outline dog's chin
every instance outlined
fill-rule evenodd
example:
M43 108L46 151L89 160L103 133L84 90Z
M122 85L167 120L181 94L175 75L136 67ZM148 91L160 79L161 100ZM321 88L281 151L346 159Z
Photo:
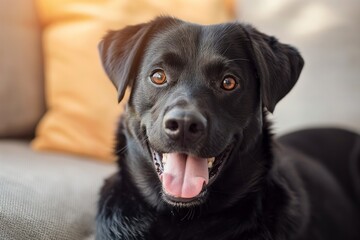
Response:
M204 158L200 157L184 152L160 152L151 147L151 143L148 143L149 149L152 155L152 162L162 185L162 199L168 204L172 206L184 208L194 207L204 203L208 195L208 189L217 179L222 173L223 168L230 156L234 146L234 142L225 147L217 156Z

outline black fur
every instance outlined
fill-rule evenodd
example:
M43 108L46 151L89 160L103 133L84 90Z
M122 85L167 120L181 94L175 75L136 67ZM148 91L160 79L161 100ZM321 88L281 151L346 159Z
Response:
M118 157L119 171L107 180L101 192L97 222L96 239L196 240L275 239L360 239L358 199L345 194L335 175L308 156L283 143L274 142L266 118L267 111L273 112L275 106L293 87L299 76L304 62L296 49L258 31L251 26L238 23L204 26L188 23L174 18L160 17L148 23L127 27L121 30L108 33L99 45L101 56L105 71L118 90L120 101L127 87L131 86L131 95L124 115L120 121L116 149ZM161 182L155 169L149 147L161 153L180 152L207 158L221 154L230 145L232 151L213 183L206 187L201 200L183 204L168 203ZM174 140L164 133L163 117L175 108L199 112L206 120L205 129L198 138L185 141ZM167 75L167 83L159 86L153 84L148 77L157 69L163 69ZM230 75L239 83L230 92L221 88L222 79ZM359 135L353 134L357 140Z

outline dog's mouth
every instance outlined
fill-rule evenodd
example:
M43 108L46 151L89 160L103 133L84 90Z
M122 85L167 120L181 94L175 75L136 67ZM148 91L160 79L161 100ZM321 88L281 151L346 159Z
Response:
M163 192L163 199L170 204L173 205L186 207L187 206L201 204L205 197L207 188L214 182L221 171L226 161L232 152L233 144L229 144L222 153L215 157L203 158L184 153L179 153L175 152L171 153L159 153L150 147L155 168L162 184Z

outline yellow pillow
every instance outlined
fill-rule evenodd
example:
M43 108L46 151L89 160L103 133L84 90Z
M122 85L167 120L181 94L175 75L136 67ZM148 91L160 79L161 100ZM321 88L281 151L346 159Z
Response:
M145 0L38 0L37 4L41 21L44 27L43 35L46 97L48 111L38 125L35 138L32 143L32 147L37 150L57 151L88 156L107 161L111 161L115 159L113 151L116 127L118 118L124 107L126 100L118 104L116 90L102 69L98 56L97 45L101 38L108 30L121 28L127 25L135 24L148 21L158 15L172 15L186 20L205 24L228 21L233 17L232 0L223 1L219 0L175 0L169 1Z

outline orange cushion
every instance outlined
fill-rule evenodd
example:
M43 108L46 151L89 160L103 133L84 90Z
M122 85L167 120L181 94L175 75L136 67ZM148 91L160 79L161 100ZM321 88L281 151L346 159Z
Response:
M118 29L130 24L135 24L147 21L160 14L172 15L187 20L200 23L211 23L227 21L232 17L231 1L213 0L178 0L168 1L146 0L38 0L37 3L41 20L44 26L43 36L45 67L47 112L37 127L36 136L32 143L33 148L37 150L50 150L83 155L107 161L114 161L113 148L118 115L122 112L126 100L117 105L117 96L115 88L107 78L101 66L98 55L97 44L104 34L110 29Z

